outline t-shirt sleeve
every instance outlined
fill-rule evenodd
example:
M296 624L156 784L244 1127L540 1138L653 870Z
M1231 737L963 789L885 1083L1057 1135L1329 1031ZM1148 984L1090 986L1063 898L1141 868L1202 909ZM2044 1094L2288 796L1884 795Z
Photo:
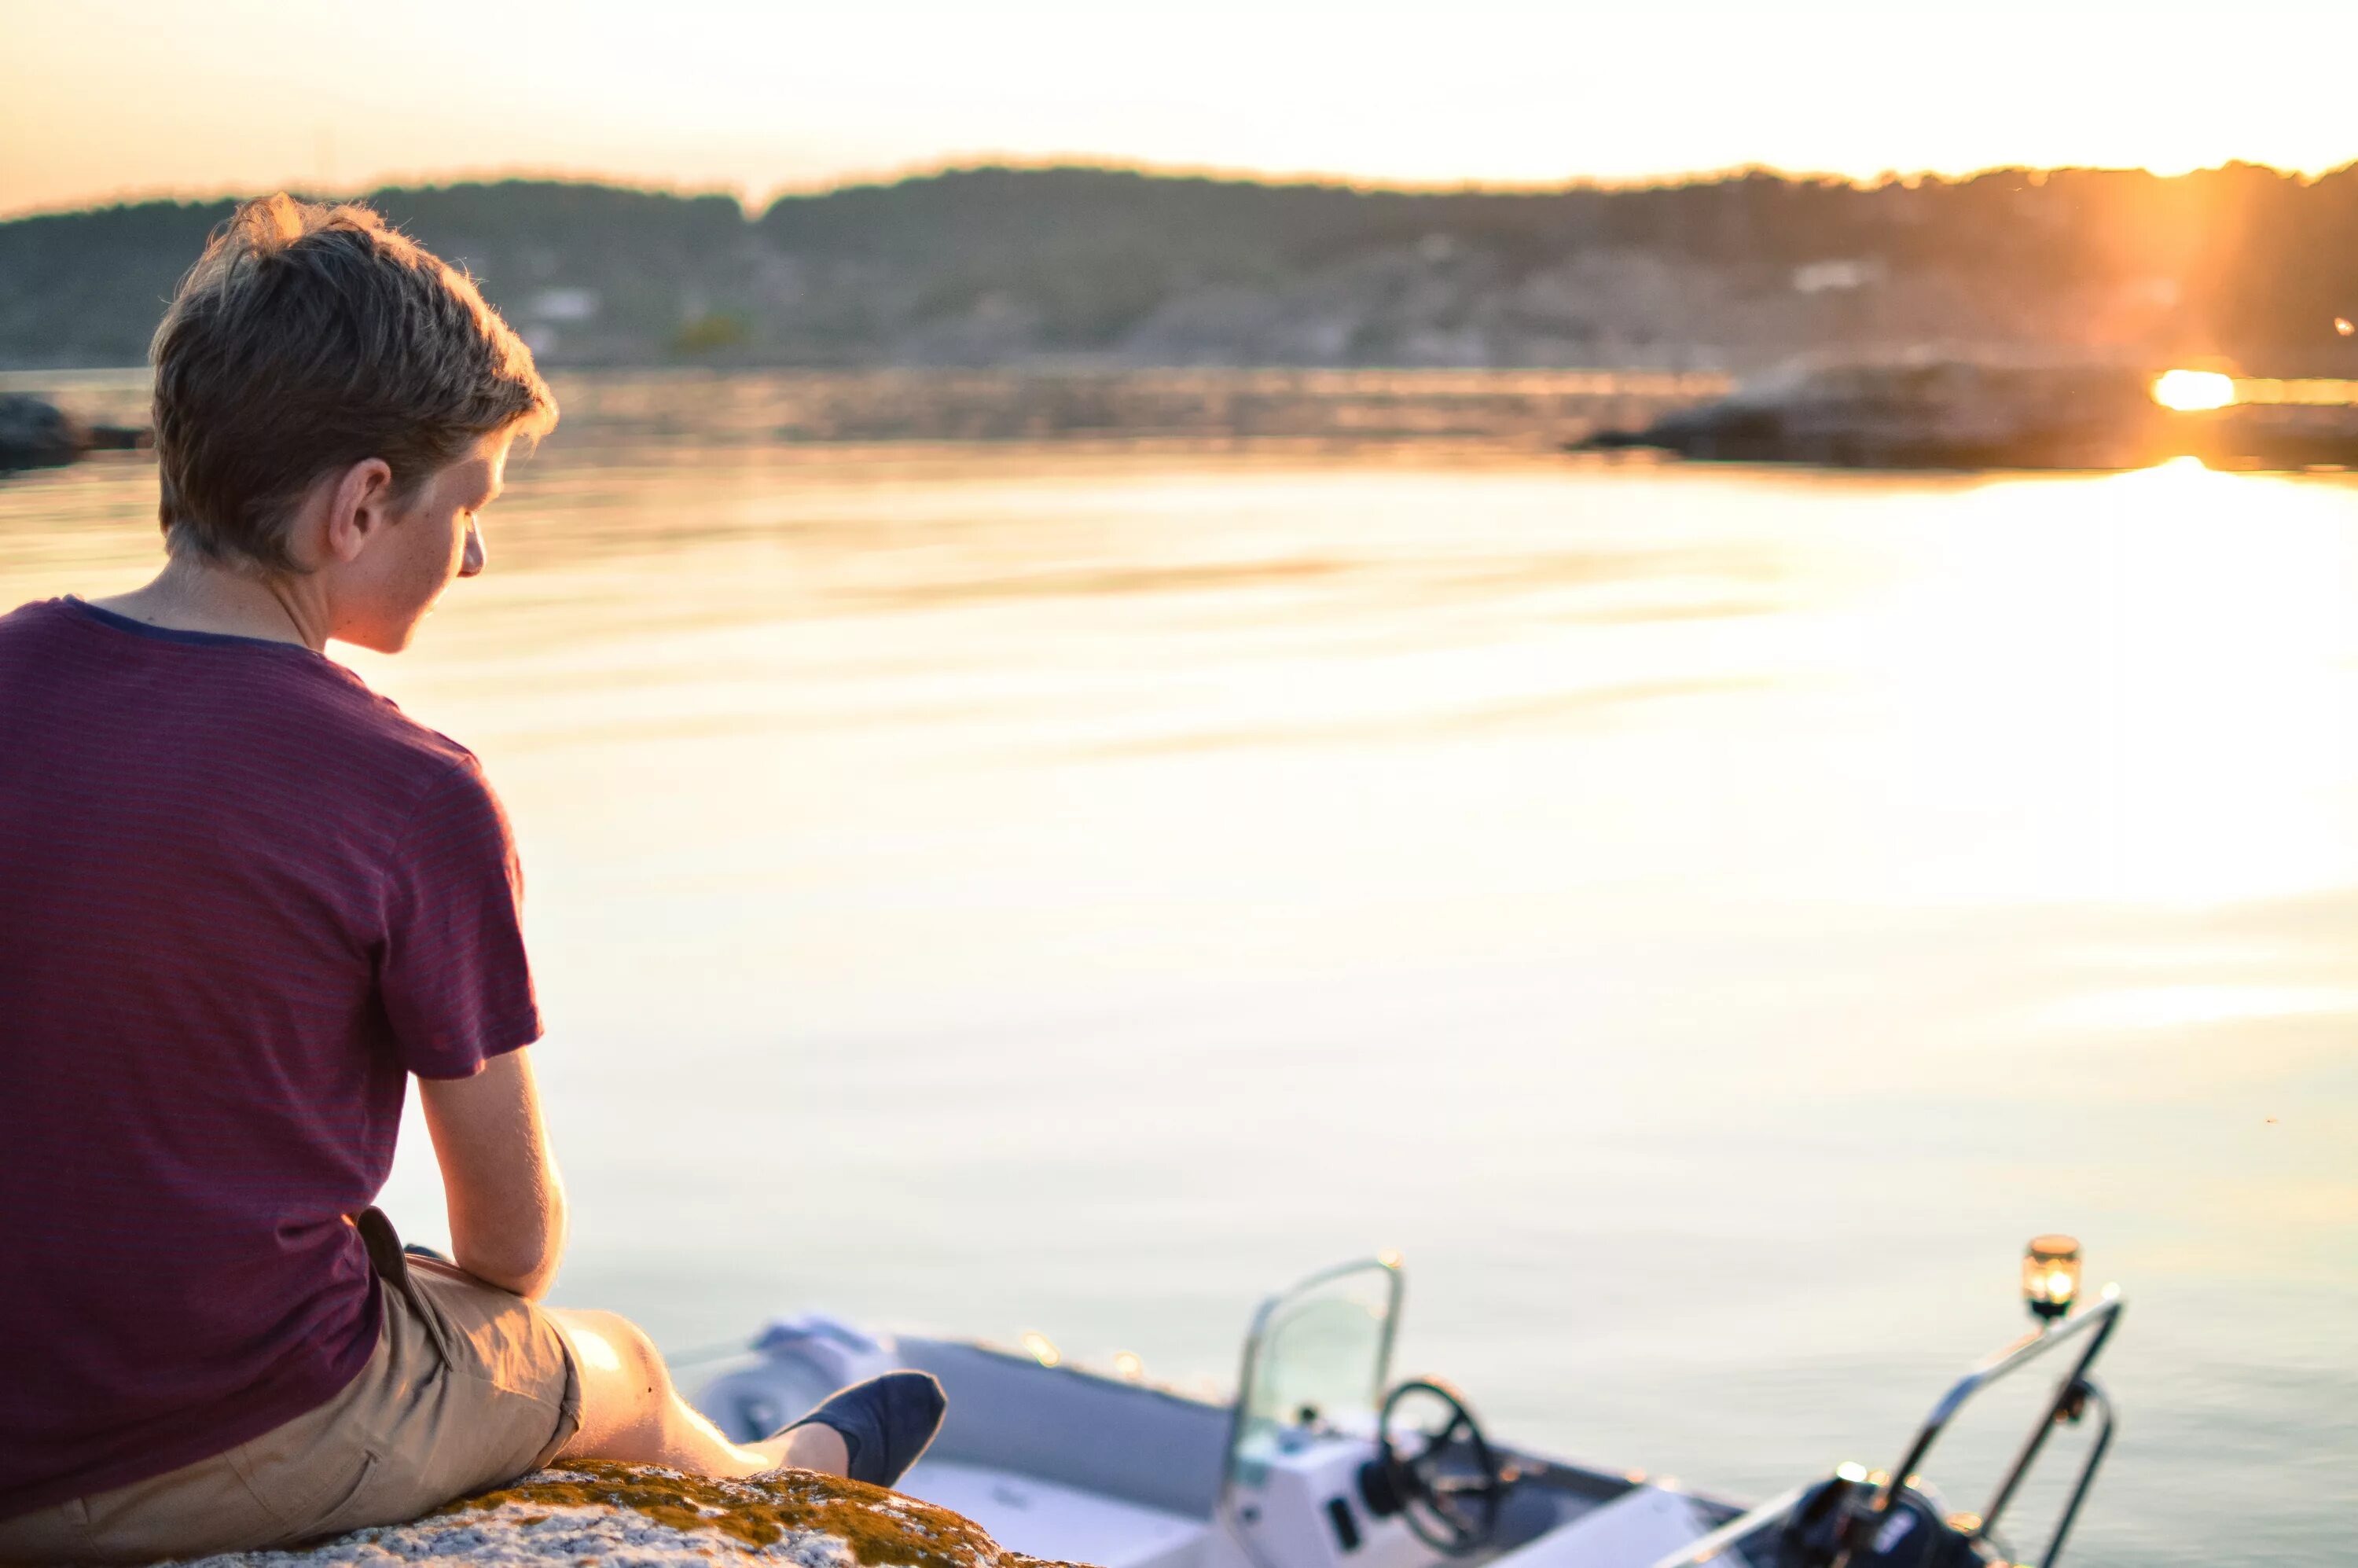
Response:
M385 876L384 925L377 969L381 1000L402 1066L426 1079L471 1076L487 1059L535 1042L543 1033L520 927L522 876L505 814L471 756L429 786L395 842Z

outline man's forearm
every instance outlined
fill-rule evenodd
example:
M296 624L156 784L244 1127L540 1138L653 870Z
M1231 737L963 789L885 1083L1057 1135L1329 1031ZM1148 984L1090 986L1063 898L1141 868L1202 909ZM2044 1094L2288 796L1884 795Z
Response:
M560 1270L569 1217L560 1178L552 1164L535 1193L521 1201L500 1204L501 1218L490 1222L475 1215L458 1189L445 1187L454 1262L469 1273L531 1301L544 1298ZM538 1223L517 1223L522 1215L533 1216Z
M544 1296L557 1273L566 1241L567 1208L562 1182L546 1136L528 1049L520 1049L489 1060L470 1078L420 1081L420 1099L443 1179L455 1262L478 1278L532 1300Z

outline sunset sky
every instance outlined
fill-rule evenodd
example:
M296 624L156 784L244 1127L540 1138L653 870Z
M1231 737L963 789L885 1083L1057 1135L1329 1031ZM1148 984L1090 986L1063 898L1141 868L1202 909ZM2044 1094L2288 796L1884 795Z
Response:
M392 180L527 171L729 190L750 198L953 162L1067 159L1422 184L1626 179L1756 164L1871 178L1883 170L1958 172L2010 163L2140 165L2172 172L2237 157L2318 172L2358 158L2358 4L2254 0L2236 5L1714 4L1574 4L1099 0L1091 3L735 5L708 0L569 5L412 0L400 6L235 0L209 5L0 0L0 214L61 208L133 194L362 189Z

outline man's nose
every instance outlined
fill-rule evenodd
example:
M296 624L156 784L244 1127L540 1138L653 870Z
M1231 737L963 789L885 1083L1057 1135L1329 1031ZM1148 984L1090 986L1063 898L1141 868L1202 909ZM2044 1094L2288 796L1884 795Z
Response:
M479 528L471 522L465 534L462 556L459 576L471 578L481 573L486 563L487 556Z

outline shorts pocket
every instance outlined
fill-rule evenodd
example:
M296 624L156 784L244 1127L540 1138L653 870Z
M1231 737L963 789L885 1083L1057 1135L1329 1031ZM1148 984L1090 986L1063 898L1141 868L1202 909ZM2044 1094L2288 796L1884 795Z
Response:
M312 1523L300 1539L329 1538L371 1525L402 1522L416 1510L406 1510L406 1499L386 1495L387 1488L381 1485L390 1467L381 1456L373 1452L365 1454L359 1474L339 1498L322 1500Z
M232 1465L250 1494L279 1528L270 1545L276 1546L308 1540L352 1527L333 1522L372 1491L382 1463L375 1451L354 1444L348 1447L331 1441L302 1453L232 1451Z
M542 1396L507 1390L479 1377L461 1374L450 1379L446 1415L425 1470L447 1499L497 1488L539 1467L543 1454L553 1451L563 1417L561 1407Z

